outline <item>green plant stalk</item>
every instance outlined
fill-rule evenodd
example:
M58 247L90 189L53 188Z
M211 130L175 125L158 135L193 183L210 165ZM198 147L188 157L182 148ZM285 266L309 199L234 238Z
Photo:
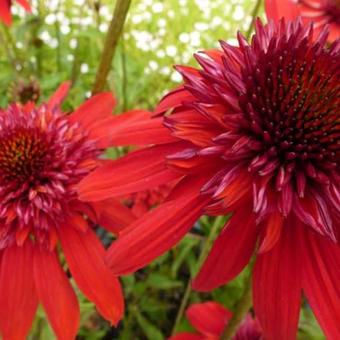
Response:
M199 270L207 257L210 250L212 246L212 244L216 237L220 229L225 217L224 216L220 216L216 218L210 230L210 232L208 236L205 240L200 254L197 262L197 266L195 275ZM172 331L172 335L174 335L181 321L188 303L189 298L192 290L192 277L188 282L183 296L182 298L180 307L176 316L175 322Z
M22 61L19 52L9 28L2 24L3 40L5 41L6 51L11 64L15 66L15 72L18 73L18 68L19 66L21 70Z
M112 19L108 30L105 42L103 52L102 50L101 60L97 72L94 87L93 85L92 93L95 94L100 92L104 89L111 66L112 61L114 56L119 39L121 35L126 18L131 4L131 0L117 0L114 11Z
M122 88L123 102L123 106L122 110L125 111L127 110L128 103L127 102L128 97L127 90L127 70L126 65L125 46L124 39L122 39L121 46L121 54L122 74Z
M244 290L240 299L236 304L232 317L229 321L224 330L221 337L221 340L231 340L234 336L249 310L252 306L252 269L255 261L254 257L249 264L250 272L248 277L246 278Z
M250 24L246 33L246 39L249 40L251 33L252 33L254 24L260 8L261 2L261 0L257 0L257 1L253 9L251 16L252 16L252 20L251 20Z

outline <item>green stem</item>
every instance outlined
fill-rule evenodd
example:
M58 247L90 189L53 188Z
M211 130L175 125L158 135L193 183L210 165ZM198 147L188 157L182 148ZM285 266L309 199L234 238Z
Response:
M225 218L224 216L218 216L215 220L210 230L210 232L204 243L200 254L197 263L196 271L194 277L198 271L201 267L207 257L210 250L212 246L212 244L216 237ZM182 298L180 307L176 316L175 322L172 331L172 335L174 335L181 321L188 303L189 299L192 289L192 279L191 277L187 284L184 294Z
M252 18L251 22L246 33L246 39L249 40L251 33L252 33L254 24L260 8L261 2L261 0L257 0L257 1L253 9L252 14L251 13Z
M250 266L250 272L248 277L246 278L244 291L240 299L236 304L232 317L226 326L221 336L221 340L231 340L234 336L245 317L252 305L252 271L254 259L250 263L249 268Z
M92 90L93 94L99 93L104 89L111 65L119 39L121 35L123 28L127 15L131 2L131 0L117 0L113 15L107 34L105 42L103 51L101 56L101 60L97 71L95 83Z
M123 102L123 106L122 110L125 111L126 111L128 105L127 100L127 74L126 63L125 46L124 39L122 39L121 48L121 54L122 72L122 90Z

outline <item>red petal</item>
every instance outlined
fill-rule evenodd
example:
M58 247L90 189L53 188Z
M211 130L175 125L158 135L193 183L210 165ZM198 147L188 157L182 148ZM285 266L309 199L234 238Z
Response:
M31 12L31 8L30 5L27 0L17 0L17 1L26 11Z
M251 212L251 205L243 206L238 209L224 228L220 235L215 242L211 251L201 270L193 283L194 289L202 291L208 291L224 284L239 274L249 261L254 251L258 233L253 216Z
M0 17L3 22L8 26L12 24L11 7L10 9L11 2L9 1L2 1L0 5Z
M67 277L62 269L58 259L55 253L44 249L39 249L36 247L34 254L34 276L38 295L53 329L60 340L70 340L75 338L79 325L80 312L77 298L71 286Z
M265 3L265 7L267 18L270 19L277 21L283 17L286 19L290 20L295 18L300 15L296 2L295 4L293 0L266 0Z
M117 199L112 198L103 201L90 203L95 210L96 214L96 222L110 231L116 234L120 232L124 228L128 225L132 223L136 218L132 211L118 201Z
M253 275L253 284L254 306L257 318L258 318L264 333L264 337L270 339L279 339L292 340L296 338L300 307L301 289L301 269L299 251L296 242L295 228L299 227L290 220L283 227L281 238L271 250L257 257Z
M78 286L87 298L95 303L101 315L115 325L118 323L122 316L124 308L124 303L122 294L120 284L116 276L114 276L104 262L105 251L103 247L93 231L90 229L85 233L80 232L68 224L60 228L59 235L68 265L75 280Z
M210 198L200 196L199 189L203 183L194 178L192 181L185 181L175 189L172 194L173 199L163 204L141 217L121 233L120 237L108 250L108 259L110 266L116 274L126 274L134 271L144 266L168 250L173 246L185 235L202 213L202 209L206 205ZM181 198L177 198L176 190L182 192L188 190L189 194L185 195Z
M112 113L116 103L115 99L111 92L106 92L95 95L86 101L76 110L69 116L70 121L75 122L79 122L85 128L90 128L99 121L107 118L112 117Z
M155 110L155 114L157 115L165 112L170 109L175 108L181 105L182 105L182 103L187 101L191 102L196 98L182 86L178 88L165 95L162 99L158 105Z
M64 99L67 95L69 91L71 84L71 82L65 82L63 83L62 83L53 95L52 95L47 104L48 108L52 110L60 106Z
M94 201L103 200L115 196L122 196L134 192L143 191L163 184L180 177L180 174L168 169L166 165L166 156L177 151L184 146L182 143L169 144L151 147L133 152L115 161L109 162L96 170L84 179L80 184L80 199L86 201Z
M310 304L322 328L326 335L327 339L340 339L340 329L339 325L340 315L340 288L339 284L340 270L340 247L327 239L306 230L301 236L300 244L303 260L303 289Z
M111 143L115 145L138 145L140 146L152 144L159 144L173 142L177 141L178 139L170 135L170 130L163 125L163 117L157 118L151 118L151 113L146 111L134 110L115 117L114 122L115 126L112 130L111 137Z
M186 311L186 315L191 324L202 334L209 336L210 335L214 335L217 337L221 335L226 325L232 316L231 312L221 305L215 302L206 302L204 303L198 303L190 306Z
M283 223L283 219L281 214L277 212L276 213L272 213L269 217L267 222L264 228L266 233L261 243L260 247L258 251L259 253L263 253L272 249L272 248L280 238Z
M26 338L29 332L37 308L38 302L36 294L33 276L33 248L31 242L27 241L23 246L12 246L4 250L1 262L0 279L0 329L4 340L21 340Z

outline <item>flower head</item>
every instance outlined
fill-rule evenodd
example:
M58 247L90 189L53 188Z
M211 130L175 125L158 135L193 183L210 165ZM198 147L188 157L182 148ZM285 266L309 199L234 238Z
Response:
M37 106L31 102L25 105L15 104L4 110L0 110L0 250L1 261L0 272L0 331L4 339L21 339L26 337L39 302L43 305L49 320L58 338L63 339L73 339L77 332L79 320L79 308L76 296L60 263L57 246L59 242L64 253L68 267L77 285L88 298L95 303L102 316L115 325L120 319L123 312L123 299L118 279L110 271L103 260L105 251L90 226L89 221L103 225L113 231L117 231L134 218L127 208L121 205L115 200L108 200L92 204L79 201L75 185L96 167L100 167L103 161L98 158L102 153L102 149L110 144L109 135L117 123L111 114L115 101L110 93L99 94L86 102L70 115L66 115L60 108L60 104L68 89L69 85L65 82L47 104Z
M169 340L220 340L223 332L232 316L231 312L223 306L210 300L209 302L199 303L191 305L186 311L186 317L197 331L197 333L183 332L169 338ZM248 314L240 326L232 340L258 340L262 339L262 333L257 321L255 320Z
M267 17L271 19L277 20L283 17L287 19L293 19L299 16L301 16L304 23L307 24L313 21L314 25L315 31L320 32L324 31L328 24L330 32L328 39L331 42L340 38L340 4L339 0L266 0L265 2Z
M339 151L340 122L339 115L340 40L326 48L327 33L314 37L313 28L302 25L300 21L288 22L282 21L265 25L256 21L256 32L249 44L240 33L238 48L221 41L221 49L195 55L202 69L180 66L176 68L183 76L185 84L164 97L157 108L155 117L137 122L126 116L125 143L130 135L130 143L151 144L108 165L114 176L105 175L105 168L98 169L80 183L81 199L96 200L143 190L175 179L180 180L163 204L140 218L121 233L121 237L108 250L108 260L116 274L124 274L142 267L177 243L202 214L214 215L233 214L218 238L194 284L195 289L209 290L224 284L240 273L253 254L257 254L253 277L254 309L267 339L294 339L298 322L302 289L327 336L335 338L340 336L338 324L340 291L337 278L340 272L339 223L340 210Z
M12 102L20 103L21 104L25 104L30 101L35 102L39 100L41 92L40 86L38 82L34 79L33 78L26 82L25 81L21 79L17 81L12 83L9 89L9 95L11 99Z
M11 10L12 0L0 0L0 20L1 20L7 25L11 25L12 21ZM17 1L26 11L31 12L31 8L29 2L26 0L17 0Z

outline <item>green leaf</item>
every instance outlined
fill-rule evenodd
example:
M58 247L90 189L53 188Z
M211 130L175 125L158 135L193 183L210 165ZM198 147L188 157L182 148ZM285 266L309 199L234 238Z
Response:
M182 286L182 282L177 280L173 280L170 278L161 274L155 273L151 273L146 282L147 285L154 288L161 289L169 289L178 288Z
M139 313L137 313L136 317L139 325L142 329L147 339L152 340L162 340L165 338L164 337L161 331L147 319Z

